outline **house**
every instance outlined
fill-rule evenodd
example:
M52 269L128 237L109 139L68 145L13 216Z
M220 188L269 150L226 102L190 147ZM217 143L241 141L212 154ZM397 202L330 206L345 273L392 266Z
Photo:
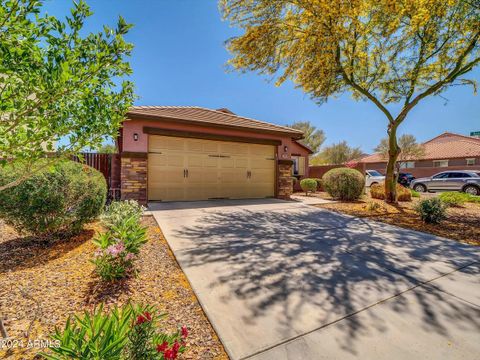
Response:
M130 109L121 129L117 142L120 154L120 189L122 199L134 199L142 203L150 201L179 201L230 198L234 199L274 197L288 199L292 191L292 174L308 176L308 156L312 151L297 141L303 138L302 131L236 115L226 108L216 110L192 106L135 106Z
M416 178L430 176L439 172L449 170L463 170L467 169L480 170L480 138L446 132L424 143L424 156L418 159L410 159L402 164L402 171L412 173ZM360 159L367 169L377 170L383 173L386 167L386 160L382 158L381 154L374 154Z

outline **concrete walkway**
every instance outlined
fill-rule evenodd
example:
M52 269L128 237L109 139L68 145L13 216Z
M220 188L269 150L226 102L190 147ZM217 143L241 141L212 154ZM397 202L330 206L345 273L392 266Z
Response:
M213 325L232 359L278 360L287 359L472 359L480 357L480 249L426 234L334 213L300 203L271 200L247 200L152 204L150 208Z

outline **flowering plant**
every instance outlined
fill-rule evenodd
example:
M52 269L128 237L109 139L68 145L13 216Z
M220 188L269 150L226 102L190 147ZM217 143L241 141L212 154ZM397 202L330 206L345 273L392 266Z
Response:
M156 324L157 320L165 315L158 316L153 308L148 306L143 308L141 306L134 309L135 316L132 325L132 327L128 335L129 341L126 350L126 359L144 360L156 359L161 360L172 360L177 358L179 354L183 353L186 348L186 340L188 336L188 329L184 326L176 332L172 334L158 333Z
M99 248L95 253L94 259L92 261L96 266L96 271L105 281L114 281L134 274L134 263L140 251L141 246L147 241L146 232L146 228L140 224L140 218L134 215L130 217L123 219L123 221L111 226L106 232L98 235L93 241Z

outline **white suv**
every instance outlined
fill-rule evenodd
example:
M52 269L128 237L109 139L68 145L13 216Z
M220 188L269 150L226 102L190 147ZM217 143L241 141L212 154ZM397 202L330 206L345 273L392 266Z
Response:
M366 182L365 186L368 187L369 187L372 185L380 183L385 181L385 176L383 175L379 172L375 170L366 170L366 175L365 173L366 178Z

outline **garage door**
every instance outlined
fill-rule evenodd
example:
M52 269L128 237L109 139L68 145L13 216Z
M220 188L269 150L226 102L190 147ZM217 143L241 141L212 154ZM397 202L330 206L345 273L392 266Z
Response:
M275 146L243 143L149 135L148 171L148 200L176 201L187 200L200 200L220 198L261 198L274 196L275 178Z

